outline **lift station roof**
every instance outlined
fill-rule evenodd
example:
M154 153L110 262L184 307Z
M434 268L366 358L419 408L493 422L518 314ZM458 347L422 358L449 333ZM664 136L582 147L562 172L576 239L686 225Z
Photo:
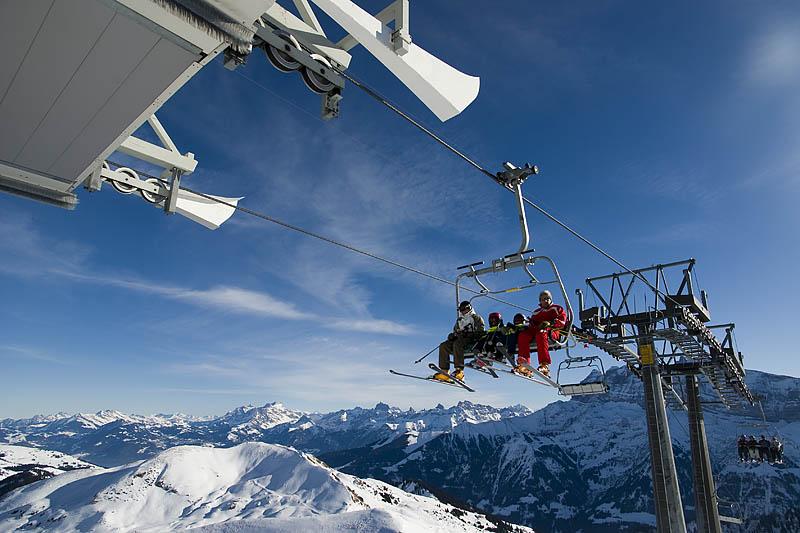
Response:
M0 3L0 84L0 189L69 207L77 203L73 190L199 68L200 62L219 51L221 42L154 2L130 0L111 1L99 0L12 0Z

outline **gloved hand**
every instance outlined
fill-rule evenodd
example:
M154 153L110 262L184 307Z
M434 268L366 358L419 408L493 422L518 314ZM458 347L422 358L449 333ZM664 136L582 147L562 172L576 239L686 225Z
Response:
M551 327L551 323L548 321L544 321L540 323L539 328L541 330L545 330Z
M451 341L455 339L456 337L455 333L452 332L448 335L447 340L450 341Z

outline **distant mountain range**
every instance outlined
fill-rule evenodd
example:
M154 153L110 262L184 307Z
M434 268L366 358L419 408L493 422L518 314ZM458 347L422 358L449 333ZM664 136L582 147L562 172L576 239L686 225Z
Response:
M642 404L642 384L621 368L613 368L606 374L612 392L604 396L584 397L554 403L534 413L521 406L500 409L466 402L419 411L398 409L381 403L370 409L358 407L324 414L296 412L279 404L239 408L221 417L200 419L181 415L142 417L107 411L91 415L64 415L0 421L0 442L56 450L108 468L155 456L170 447L187 444L226 447L249 441L282 444L312 453L340 471L430 493L445 501L545 531L591 531L652 530L654 523L649 455ZM706 407L706 424L719 497L731 503L722 512L746 519L742 531L800 531L800 452L800 379L748 371L748 385L762 400L768 424L764 424L757 409L734 413L710 402ZM735 439L740 433L779 435L785 443L784 465L739 464ZM690 453L685 412L670 412L671 428L687 520L693 520ZM703 398L713 403L713 394L703 390Z

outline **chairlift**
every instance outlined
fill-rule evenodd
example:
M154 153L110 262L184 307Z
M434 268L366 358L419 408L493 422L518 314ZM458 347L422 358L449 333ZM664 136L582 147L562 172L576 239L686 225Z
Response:
M559 394L566 396L574 396L598 394L603 394L608 392L609 388L606 381L603 362L599 356L593 355L575 357L571 357L567 350L567 358L560 362L558 368L556 381L560 384ZM585 379L579 383L567 384L562 383L562 371L580 370L581 369L590 369L589 380Z
M741 509L738 503L721 499L717 494L717 501L719 517L720 522L732 524L743 524Z
M491 265L481 268L477 268L485 263L481 261L461 266L456 270L466 270L457 276L455 283L457 307L461 299L461 283L467 278L472 278L480 288L479 293L472 297L470 301L483 297L520 291L536 286L557 285L566 307L568 321L564 329L570 333L573 322L573 313L568 294L554 261L548 256L533 256L534 249L529 249L530 237L522 192L522 184L529 176L538 174L539 170L537 166L529 164L519 168L507 161L504 165L505 170L497 173L496 180L515 193L522 238L518 251L500 258L492 260ZM501 274L516 268L522 269L528 277L528 283L492 291L482 280L481 276L491 274ZM552 273L553 279L543 281L536 277L531 269L538 263L546 263ZM568 334L564 339L554 341L558 347L565 347L570 339Z
M567 352L566 360L560 363L556 381L532 368L534 375L526 378L536 383L556 388L562 395L597 394L608 392L603 364L599 357L593 356L574 358L569 357L569 348L575 346L576 342L572 334L574 316L570 299L555 262L546 255L534 255L534 249L529 249L530 236L522 192L522 184L529 176L538 174L538 167L529 163L520 168L506 161L503 171L497 173L496 180L515 193L517 207L522 238L518 251L494 260L487 266L481 261L461 266L456 270L463 271L455 279L456 306L462 301L462 283L469 278L479 287L479 292L469 299L470 303L480 298L521 291L527 289L549 285L556 285L563 301L567 316L567 322L564 328L564 334L555 339L550 339L550 349L555 350L565 348ZM485 367L496 362L513 369L514 363L509 354L503 353L501 357L496 354L479 353L483 341L478 341L471 349L465 352L465 357L473 357L472 368L497 377L495 372L486 372ZM527 277L527 283L492 290L484 281L483 276L503 274L512 269L521 269ZM600 380L596 382L562 385L559 379L562 369L575 369L583 366L598 370ZM538 277L534 272L534 266L545 264L548 278L537 271ZM511 372L507 369L503 372Z
M760 398L757 403L761 417L761 422L753 422L748 425L761 431L754 431L764 440L757 438L755 434L747 435L742 435L737 441L737 449L740 461L748 463L754 463L783 464L783 440L777 432L769 431L770 425L767 421L761 401ZM745 437L743 441L741 437Z

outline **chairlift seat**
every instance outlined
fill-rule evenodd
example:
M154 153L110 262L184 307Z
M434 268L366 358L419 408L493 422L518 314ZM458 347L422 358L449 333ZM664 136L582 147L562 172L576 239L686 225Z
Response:
M560 385L560 394L567 396L575 396L599 394L606 394L609 390L608 386L605 382L599 381L601 382L595 382L572 384L564 384Z
M609 388L605 380L605 373L604 366L601 359L595 355L577 357L568 357L559 364L557 376L557 381L559 384L559 394L566 396L575 396L599 394L604 394L608 392ZM565 384L561 383L561 374L564 370L587 369L587 368L597 372L592 381L585 381L573 384ZM593 377L592 373L587 377Z

